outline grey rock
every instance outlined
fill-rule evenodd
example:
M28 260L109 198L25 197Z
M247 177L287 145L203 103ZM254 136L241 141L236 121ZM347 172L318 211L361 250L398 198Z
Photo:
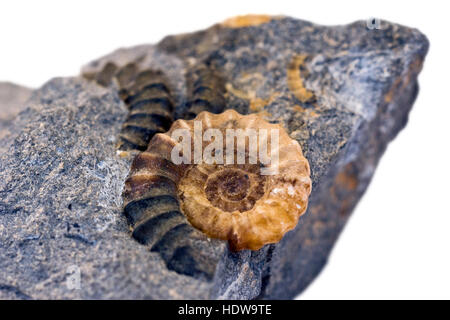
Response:
M55 79L34 92L26 110L19 114L13 124L13 134L0 141L10 149L1 159L0 212L0 298L35 299L152 298L159 299L188 298L249 299L292 298L302 291L322 269L335 241L370 181L379 160L387 145L404 126L418 90L417 77L428 48L428 40L417 30L382 21L380 30L368 30L362 21L345 26L325 27L290 18L278 18L257 26L230 28L219 25L191 34L167 37L156 45L123 49L88 64L82 72L85 76L98 73L109 61L121 66L133 61L143 68L158 68L165 72L176 89L177 115L183 114L187 86L184 71L193 64L203 62L220 70L227 80L227 105L243 113L257 112L271 121L279 121L300 144L311 166L313 187L308 210L297 226L277 244L268 245L257 251L230 252L224 242L212 241L209 246L199 245L198 251L213 252L209 261L216 271L212 280L189 274L189 265L184 273L170 270L160 255L133 240L123 214L121 193L133 153L124 157L116 153L114 142L127 113L126 107L119 98L116 84L104 88L81 78ZM287 70L296 56L304 57L299 68L305 90L313 95L314 99L304 99L290 90ZM74 289L70 281L80 272L80 287Z
M17 129L17 134L10 146L10 153L2 157L0 168L3 178L0 184L1 239L0 244L0 297L31 298L105 299L112 298L207 298L208 285L193 278L176 274L166 270L164 263L157 253L151 253L130 238L126 221L121 212L121 194L130 161L116 155L114 141L127 111L114 90L101 88L82 79L53 79L34 94L29 107L19 116L27 119L26 125ZM81 273L81 290L73 289L69 282L75 270Z

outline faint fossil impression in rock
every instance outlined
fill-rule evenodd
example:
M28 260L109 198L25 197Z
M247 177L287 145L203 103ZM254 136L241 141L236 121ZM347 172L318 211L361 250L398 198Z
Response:
M313 92L308 90L304 87L303 78L306 72L304 69L304 63L308 56L304 55L295 55L292 59L288 66L287 73L287 83L290 90L295 96L297 99L303 103L314 102L316 98Z

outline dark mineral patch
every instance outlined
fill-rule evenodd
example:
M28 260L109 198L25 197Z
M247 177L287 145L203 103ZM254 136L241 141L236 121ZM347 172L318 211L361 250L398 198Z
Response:
M25 299L54 298L206 298L241 299L292 298L302 291L321 270L335 241L356 204L368 186L377 164L387 145L406 124L408 115L418 91L417 77L428 49L427 38L417 30L382 21L380 29L369 30L363 21L344 26L324 27L290 17L265 17L234 19L199 32L167 37L157 44L118 50L83 67L83 77L52 80L35 92L26 107L11 124L10 131L0 142L5 151L0 162L0 297ZM241 113L258 113L270 122L280 122L291 136L299 142L310 165L313 184L309 208L295 229L287 233L281 242L255 251L230 252L220 240L211 244L178 234L169 241L189 241L189 247L180 245L174 253L168 242L160 243L156 252L133 240L122 209L122 191L133 154L117 154L115 145L129 112L120 95L118 83L127 81L129 73L148 69L161 71L166 77L172 93L175 119L185 117L192 109L193 95L205 95L219 107L232 108ZM189 71L202 64L215 75L204 83L194 83ZM73 288L66 282L74 270L78 270L81 277L79 288ZM117 82L109 80L119 70L124 70Z

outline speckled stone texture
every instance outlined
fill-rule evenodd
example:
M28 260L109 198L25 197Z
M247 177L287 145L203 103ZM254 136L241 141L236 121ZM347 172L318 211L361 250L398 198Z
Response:
M220 24L196 33L167 37L155 46L149 45L120 50L84 66L82 74L95 74L109 61L121 66L134 61L141 69L156 68L165 72L175 91L176 115L181 117L186 107L186 70L193 65L203 63L219 71L226 79L226 106L242 113L258 113L267 120L280 122L301 145L305 156L310 162L313 185L309 208L295 229L287 234L281 242L253 251L230 252L224 242L214 241L216 255L209 261L217 268L214 277L210 280L190 275L188 263L184 273L169 270L158 252L152 252L132 239L122 208L121 194L132 156L120 157L116 152L114 144L128 110L120 99L115 84L105 88L79 77L53 80L34 92L26 108L10 125L13 133L0 141L5 150L0 162L0 298L36 299L85 298L137 298L290 299L300 293L322 269L335 241L356 204L368 186L377 164L387 145L406 124L408 113L418 92L417 77L428 49L428 40L419 31L382 21L380 30L369 30L363 21L344 26L326 27L291 18L276 17L271 19L259 19L258 23ZM75 267L81 272L80 289L66 285Z

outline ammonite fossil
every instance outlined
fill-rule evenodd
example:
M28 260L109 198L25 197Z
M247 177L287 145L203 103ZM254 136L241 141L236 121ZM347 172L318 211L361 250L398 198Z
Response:
M90 80L94 80L99 84L103 86L109 86L114 80L119 88L119 95L128 107L130 111L119 135L117 144L117 148L121 150L145 150L150 140L156 133L167 131L172 123L174 104L168 80L161 70L148 69L141 71L135 63L130 63L120 68L112 62L107 62L97 74L85 74L84 76Z
M139 150L145 150L151 138L157 133L168 131L173 120L172 115L174 107L174 103L171 97L171 91L166 78L162 72L157 70L146 70L137 74L133 80L120 90L120 95L131 111L123 125L122 130L119 136L118 148L122 150L136 149ZM118 81L123 84L128 82L126 69L122 69L123 72L118 74Z
M131 111L123 125L118 138L117 148L121 150L138 150L142 151L146 149L151 138L157 133L161 133L168 130L173 121L175 105L168 79L161 70L146 69L141 71L136 63L129 63L119 68L114 62L107 62L99 72L91 74L84 74L85 78L96 81L100 86L109 86L114 80L119 88L119 95ZM186 100L182 117L186 119L194 119L201 111L208 111L214 113L219 113L223 111L226 105L225 96L225 81L216 69L206 63L201 62L194 65L187 70L186 81L188 88Z
M186 104L187 110L183 118L186 119L194 119L201 111L208 111L212 113L219 113L223 111L226 105L224 95L226 91L225 86L225 80L220 76L219 72L212 67L203 63L196 65L189 70L187 74L187 82L189 86L188 91L189 100Z
M130 175L125 184L124 198L125 212L133 229L133 236L141 242L154 247L170 234L176 233L178 229L192 226L212 238L227 240L234 251L245 249L257 250L266 244L278 242L286 232L295 227L300 216L305 212L311 188L309 163L304 157L299 143L291 138L280 125L268 123L256 115L241 115L232 109L219 114L202 112L193 120L176 120L168 132L156 134L152 139L146 151L135 157L131 168Z

